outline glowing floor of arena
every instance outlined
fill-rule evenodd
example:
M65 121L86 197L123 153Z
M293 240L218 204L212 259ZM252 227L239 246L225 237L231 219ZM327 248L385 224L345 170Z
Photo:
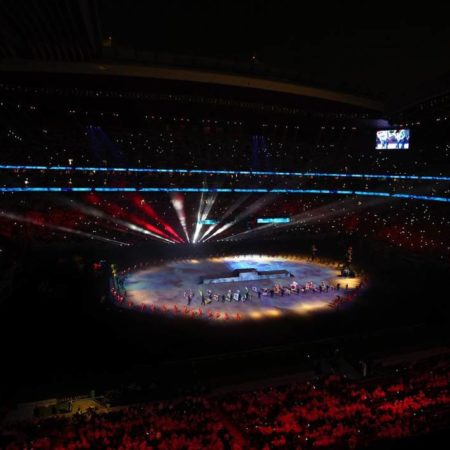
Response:
M330 265L311 261L295 256L242 255L217 258L193 259L169 261L161 265L130 270L124 278L123 285L126 295L126 301L122 302L123 307L133 307L148 313L165 313L170 315L194 319L217 320L256 320L274 318L287 314L306 314L321 310L329 310L338 294L342 297L353 292L360 282L358 277L346 278L340 277L340 271ZM219 282L206 284L201 280L233 276L238 271L247 271L251 269L256 270L258 274L272 274L270 279ZM301 287L311 282L315 288L297 293L285 288L284 295L277 293L270 295L270 291L276 284L287 288L296 283ZM243 299L249 291L249 299L245 301L222 299L231 292L232 296L239 291ZM191 291L195 293L189 305L186 295ZM284 276L273 275L274 271L284 272ZM206 305L202 304L201 293L205 296ZM208 298L208 291L212 291L212 302ZM321 284L331 288L319 290ZM339 282L340 290L335 289ZM266 293L259 296L258 291Z

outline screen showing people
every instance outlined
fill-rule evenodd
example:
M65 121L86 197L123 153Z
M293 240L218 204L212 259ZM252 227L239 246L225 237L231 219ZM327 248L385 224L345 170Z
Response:
M376 136L376 149L381 150L388 149L409 149L410 129L397 129L395 130L378 130Z

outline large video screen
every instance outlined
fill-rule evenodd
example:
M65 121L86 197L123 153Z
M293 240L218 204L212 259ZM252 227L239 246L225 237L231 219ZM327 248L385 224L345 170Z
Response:
M376 134L376 150L382 150L409 149L410 131L409 129L396 129L392 130L378 130Z

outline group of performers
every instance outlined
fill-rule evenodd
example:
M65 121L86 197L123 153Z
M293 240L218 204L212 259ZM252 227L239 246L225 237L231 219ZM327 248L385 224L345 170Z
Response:
M260 300L262 296L267 296L271 297L278 296L286 296L296 294L314 292L328 292L333 289L340 291L341 287L339 283L335 286L331 286L323 281L316 286L312 281L306 282L303 286L294 280L290 285L284 286L277 284L268 288L259 288L255 286L250 289L247 287L242 291L238 289L234 292L230 289L225 293L219 294L214 292L210 289L204 290L199 288L199 296L201 305L207 305L213 302L244 302L249 301L256 297ZM184 290L184 298L189 306L194 299L195 293L192 289ZM346 289L349 289L347 284Z
M244 302L252 299L252 293L246 286L245 289L242 293L239 289L237 291L233 292L230 290L226 293L219 294L215 293L210 289L206 290L199 289L199 296L201 300L201 305L207 305L213 302L220 302L224 303L226 301L230 302L233 301L240 301ZM187 301L187 305L191 305L192 302L196 294L190 289L184 291L184 297Z

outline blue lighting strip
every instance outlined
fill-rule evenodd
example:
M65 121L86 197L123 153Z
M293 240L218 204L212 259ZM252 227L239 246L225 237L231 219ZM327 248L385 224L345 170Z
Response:
M188 187L184 188L150 187L56 187L27 187L0 187L0 193L31 192L168 192L191 193L254 193L258 194L262 193L281 194L314 194L337 195L372 196L378 197L395 198L441 202L450 202L450 197L444 197L385 192L373 191L363 191L324 189L286 189L232 188L198 188Z
M22 165L0 165L0 170L38 170L43 171L47 170L54 171L106 172L168 173L189 174L220 175L239 175L262 176L283 176L306 177L356 178L387 179L421 180L430 181L450 181L450 176L409 175L389 174L369 174L347 173L302 172L283 172L261 171L234 171L230 170L172 169L146 168L105 167L58 166Z

